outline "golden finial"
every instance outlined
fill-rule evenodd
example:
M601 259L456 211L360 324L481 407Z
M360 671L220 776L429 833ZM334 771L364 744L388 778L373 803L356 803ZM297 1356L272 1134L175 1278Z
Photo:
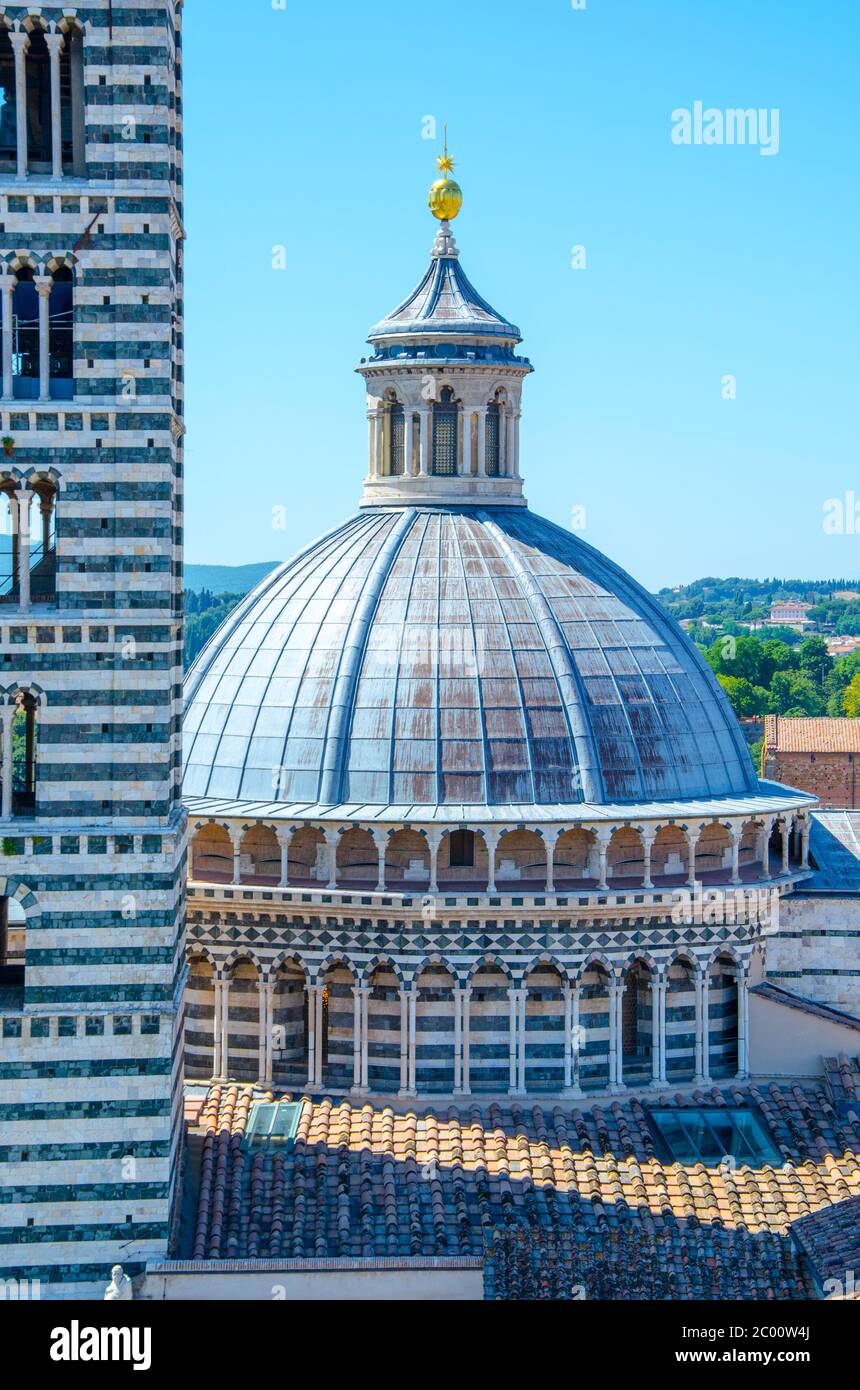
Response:
M430 187L429 204L432 213L439 221L449 221L455 219L461 209L463 198L461 187L450 176L455 166L454 158L449 155L447 147L447 124L444 128L444 141L443 154L437 158L437 167L442 176Z

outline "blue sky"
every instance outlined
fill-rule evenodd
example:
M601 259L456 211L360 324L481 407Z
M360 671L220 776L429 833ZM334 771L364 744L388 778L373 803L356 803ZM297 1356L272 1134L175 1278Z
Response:
M439 144L421 138L427 115L447 124L465 204L455 228L465 270L483 296L520 326L536 371L525 387L522 468L532 509L568 526L573 507L585 507L585 537L652 588L709 575L832 577L860 574L860 522L845 535L824 531L825 503L860 489L857 461L858 281L856 261L858 113L852 104L860 6L804 0L589 0L581 11L566 0L472 0L448 8L389 0L287 0L283 10L266 0L208 0L185 7L185 98L187 265L187 560L198 564L281 560L355 511L367 457L363 385L353 369L366 350L365 333L421 279L435 228L425 204ZM779 153L748 146L673 144L672 112L698 102L720 111L738 107L779 111ZM573 246L585 246L587 269L571 269ZM286 270L272 269L272 247L286 249ZM286 507L286 526L273 528L273 508ZM736 399L723 399L728 374L736 379Z

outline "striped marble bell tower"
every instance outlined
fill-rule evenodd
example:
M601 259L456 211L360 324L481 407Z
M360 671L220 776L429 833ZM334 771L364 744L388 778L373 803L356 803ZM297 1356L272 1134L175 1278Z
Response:
M182 669L183 219L180 0L96 1L78 6L0 4L0 295L2 362L0 485L0 735L0 1278L23 1295L38 1280L42 1296L100 1296L115 1261L132 1274L166 1250L175 1211L181 1111L180 1054L185 835L180 796L180 708Z

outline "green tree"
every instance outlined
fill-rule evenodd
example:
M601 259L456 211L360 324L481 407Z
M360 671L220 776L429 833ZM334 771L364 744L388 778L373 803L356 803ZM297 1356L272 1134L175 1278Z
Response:
M781 671L774 675L770 685L770 700L772 712L793 717L822 715L825 711L825 698L806 674L789 671Z
M767 690L759 686L755 686L746 678L718 674L717 679L727 695L735 713L739 718L765 715L769 707L769 696Z
M827 645L823 637L811 636L803 640L797 650L798 669L808 675L818 689L823 689L826 678L833 668L834 662L827 649Z
M854 675L843 694L843 714L850 718L860 718L860 673Z

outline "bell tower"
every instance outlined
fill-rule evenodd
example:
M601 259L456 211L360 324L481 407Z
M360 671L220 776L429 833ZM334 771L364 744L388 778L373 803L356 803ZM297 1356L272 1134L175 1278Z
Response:
M520 471L520 423L522 382L533 369L528 359L515 353L522 335L480 296L465 276L451 226L462 206L462 190L450 176L454 166L446 147L437 164L442 177L430 187L429 206L439 224L426 273L411 294L367 335L374 352L356 368L366 382L369 429L369 465L361 503L363 507L412 504L526 506Z
M42 1297L102 1297L113 1263L133 1276L167 1251L175 1206L181 1126L180 1047L185 840L181 793L183 366L182 0L135 0L134 6L89 0L80 5L0 6L0 291L2 362L0 505L4 511L0 574L0 1078L0 1279L39 1286Z

